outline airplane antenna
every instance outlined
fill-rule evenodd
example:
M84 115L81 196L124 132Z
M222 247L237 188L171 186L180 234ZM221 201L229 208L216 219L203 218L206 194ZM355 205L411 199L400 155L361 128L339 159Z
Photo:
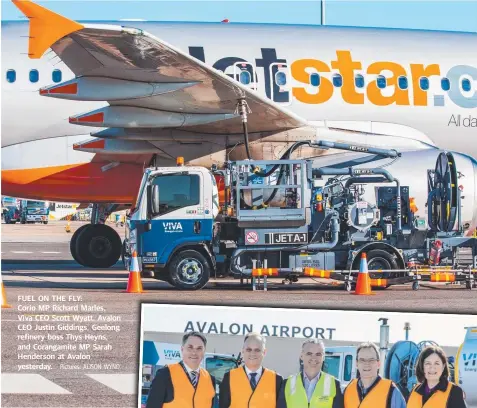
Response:
M325 0L321 0L321 25L325 26Z

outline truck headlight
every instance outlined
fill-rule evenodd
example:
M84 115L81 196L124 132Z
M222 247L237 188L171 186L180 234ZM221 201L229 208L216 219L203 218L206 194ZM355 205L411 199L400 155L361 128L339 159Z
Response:
M132 244L136 244L137 242L137 229L131 229L129 232L129 243Z

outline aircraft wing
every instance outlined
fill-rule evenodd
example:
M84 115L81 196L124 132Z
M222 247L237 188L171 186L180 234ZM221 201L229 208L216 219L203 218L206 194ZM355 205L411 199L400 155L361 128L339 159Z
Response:
M244 85L225 74L207 65L184 52L142 30L117 26L95 25L83 25L58 15L30 1L12 0L30 20L30 33L29 54L31 58L40 58L50 47L78 78L68 83L56 84L40 91L43 95L78 100L105 100L109 105L102 109L69 119L81 125L117 128L181 128L193 132L220 134L242 134L242 121L237 109L238 101L244 97L249 107L248 122L248 132L273 132L305 126L308 122L260 95L248 85Z

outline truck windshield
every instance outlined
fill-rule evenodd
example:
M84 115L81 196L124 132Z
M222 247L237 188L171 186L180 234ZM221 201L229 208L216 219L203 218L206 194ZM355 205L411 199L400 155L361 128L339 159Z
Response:
M222 382L224 375L232 369L237 367L236 361L232 359L226 359L218 357L206 357L206 369L211 375L215 377L218 383Z
M325 358L325 361L323 365L323 371L335 377L335 378L339 378L340 370L339 371L340 366L341 356L328 356L328 354Z
M153 179L153 185L159 185L159 191L160 213L162 214L176 210L185 207L193 205L198 205L200 202L200 179L198 174L175 174L169 175L159 175Z

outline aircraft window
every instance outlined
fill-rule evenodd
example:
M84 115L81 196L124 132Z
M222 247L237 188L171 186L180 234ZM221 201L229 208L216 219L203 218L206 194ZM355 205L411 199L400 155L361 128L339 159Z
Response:
M320 75L316 73L312 73L310 76L310 84L313 86L320 86L321 80Z
M377 85L379 89L384 89L386 86L386 78L384 76L380 75L377 78Z
M450 80L447 78L442 78L441 81L441 88L445 91L449 91L450 89Z
M365 84L364 77L362 75L358 74L355 78L355 84L357 88L363 88Z
M429 79L425 77L421 77L420 80L420 88L423 90L427 91L429 88Z
M52 72L52 81L56 83L61 82L62 78L62 72L60 70L56 69Z
M286 85L286 83L287 81L285 72L279 71L275 74L275 81L277 85L282 86Z
M29 74L29 75L30 82L37 83L39 79L39 74L38 70L34 69L32 69Z
M462 89L467 92L471 90L471 83L469 79L466 78L462 80Z
M336 87L342 87L343 81L342 76L339 74L334 74L333 77L333 85Z
M16 81L16 71L11 69L6 72L6 78L9 83L12 83Z
M240 72L240 74L239 79L242 84L246 85L250 84L251 80L251 76L249 72L245 70L244 70Z
M400 89L407 89L408 87L408 81L406 77L404 76L400 76L398 79L398 85Z

